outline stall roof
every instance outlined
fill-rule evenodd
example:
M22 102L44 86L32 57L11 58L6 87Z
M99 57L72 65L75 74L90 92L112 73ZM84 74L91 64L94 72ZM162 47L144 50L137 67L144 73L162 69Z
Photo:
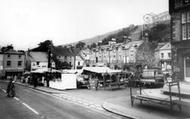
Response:
M49 72L48 68L39 68L41 69L37 69L33 71L30 72L32 73L42 73ZM56 72L61 73L61 71L53 69L50 71L54 73Z
M118 73L122 71L120 70L115 70L111 69L108 67L84 67L83 70L84 72L84 70L97 73Z
M82 70L80 69L77 70L73 69L68 69L70 70L66 69L66 70L62 70L62 74L63 73L76 74L81 74L82 72Z

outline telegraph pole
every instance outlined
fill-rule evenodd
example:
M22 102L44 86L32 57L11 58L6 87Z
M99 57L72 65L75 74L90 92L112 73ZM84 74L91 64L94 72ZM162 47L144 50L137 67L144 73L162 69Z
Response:
M47 80L47 87L49 87L49 82L51 79L51 69L52 71L51 64L51 60L52 50L51 52L52 48L52 43L50 41L50 44L48 46L48 74L46 78Z

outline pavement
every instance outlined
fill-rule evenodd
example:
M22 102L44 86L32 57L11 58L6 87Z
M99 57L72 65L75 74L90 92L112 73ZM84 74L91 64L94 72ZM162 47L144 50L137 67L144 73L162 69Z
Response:
M36 90L41 91L52 94L52 95L62 99L74 102L78 104L80 104L89 108L93 108L101 111L106 110L115 114L130 118L139 119L150 119L154 118L155 119L183 119L190 118L190 108L186 109L182 109L186 111L179 112L177 107L174 107L174 111L171 113L169 110L169 106L165 105L160 105L156 103L144 102L141 105L140 102L135 100L135 102L133 107L131 106L130 93L129 88L123 88L115 90L105 90L101 89L96 91L96 90L83 89L63 90L59 90L41 86L34 88L30 85L17 82L17 84L24 85L22 86L27 86ZM135 94L136 93L138 89L133 89L133 93Z

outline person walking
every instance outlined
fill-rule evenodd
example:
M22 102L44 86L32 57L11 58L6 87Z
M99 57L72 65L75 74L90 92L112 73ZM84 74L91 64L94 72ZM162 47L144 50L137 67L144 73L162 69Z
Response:
M34 88L36 88L38 83L36 75L34 75L33 78L33 82Z

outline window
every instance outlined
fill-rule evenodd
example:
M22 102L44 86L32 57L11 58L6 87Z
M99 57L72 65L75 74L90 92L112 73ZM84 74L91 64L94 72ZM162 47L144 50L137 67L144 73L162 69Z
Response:
M171 58L171 53L168 53L168 57Z
M7 61L7 66L11 66L11 61Z
M18 66L22 66L22 61L18 61Z
M161 53L161 58L164 58L164 53Z
M186 25L184 23L182 26L182 39L185 40L187 39L187 35L185 34L187 34L186 29Z
M190 11L186 12L183 12L182 15L182 40L190 40Z
M186 23L186 13L182 13L182 23Z
M188 12L187 15L187 22L190 22L190 12Z
M188 27L188 39L190 39L190 22L187 27Z
M80 62L78 62L78 65L80 65Z
M9 55L8 53L7 58L10 58L10 54Z
M21 59L21 55L18 55L19 59Z
M37 62L37 65L39 65L39 62Z

